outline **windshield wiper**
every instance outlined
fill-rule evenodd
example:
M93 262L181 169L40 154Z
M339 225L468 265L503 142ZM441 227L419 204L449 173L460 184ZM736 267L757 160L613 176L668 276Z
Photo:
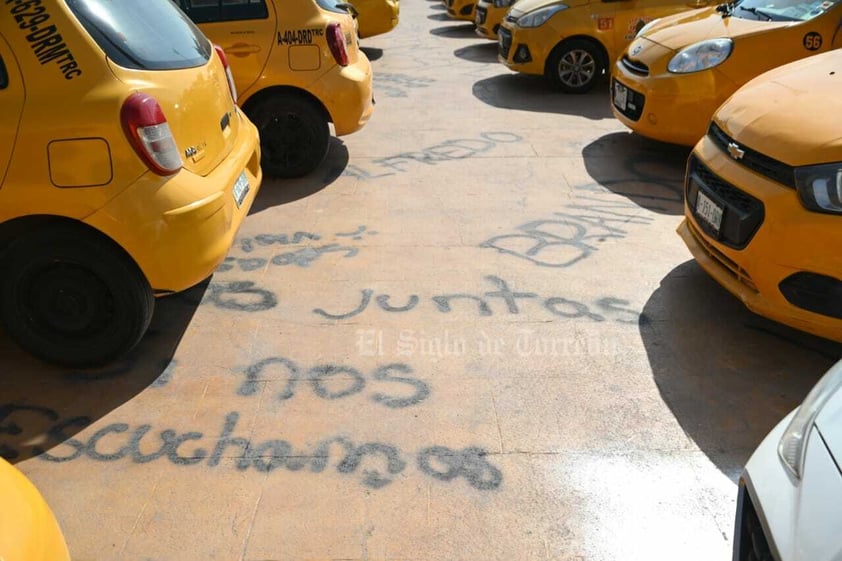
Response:
M767 21L772 21L773 19L772 15L757 8L756 7L746 8L742 6L737 6L740 10L746 11L758 16L767 18Z
M747 11L754 14L758 16L767 18L767 21L802 21L797 18L795 18L778 14L773 14L761 9L754 7L750 8L746 8L742 6L737 6L742 10Z

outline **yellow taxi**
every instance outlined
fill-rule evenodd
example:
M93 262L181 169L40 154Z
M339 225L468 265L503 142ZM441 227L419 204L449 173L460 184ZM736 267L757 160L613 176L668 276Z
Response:
M447 9L448 16L456 20L473 22L475 19L475 13L477 5L477 0L443 0L443 3Z
M837 51L815 56L775 69L746 84L721 106L689 159L685 190L685 219L677 230L702 268L753 311L774 320L820 336L842 342L842 218L842 70L842 52Z
M498 60L512 70L528 74L544 75L553 86L567 93L584 93L591 90L602 75L609 71L609 65L644 26L653 19L708 4L706 0L626 0L609 2L604 0L519 0L511 6L497 30L499 45ZM494 22L500 15L490 16L490 7L485 21ZM481 27L494 29L493 23L483 23Z
M0 515L0 561L70 561L70 556L62 532L51 510L37 489L20 471L0 457Z
M662 141L692 146L703 136L714 111L743 84L759 74L786 63L842 46L842 36L838 32L842 10L839 0L738 0L731 3L664 18L646 27L616 62L612 71L612 109L617 118L638 134Z
M329 0L257 0L233 3L229 0L180 0L182 9L214 43L220 45L229 57L239 105L259 129L262 152L262 169L266 174L277 177L300 177L316 169L328 153L331 122L336 136L348 135L363 127L373 112L374 106L371 65L365 54L359 50L356 24L345 3Z
M386 33L398 26L400 9L399 0L354 0L351 8L355 13L357 18L358 32L360 38L366 38Z
M105 363L128 351L142 338L152 316L154 297L187 289L208 277L225 256L262 183L258 131L235 105L222 54L169 0L114 2L107 0L27 1L3 3L0 21L0 319L8 334L29 352L45 360L81 367Z
M492 40L497 40L499 27L512 4L514 4L515 0L479 0L476 4L474 22L476 26L475 31L481 37Z

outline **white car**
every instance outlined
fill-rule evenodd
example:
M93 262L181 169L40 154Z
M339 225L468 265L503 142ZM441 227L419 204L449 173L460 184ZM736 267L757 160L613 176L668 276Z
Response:
M842 561L842 360L829 370L814 387L800 406L777 425L756 450L747 464L740 483L734 540L734 561Z

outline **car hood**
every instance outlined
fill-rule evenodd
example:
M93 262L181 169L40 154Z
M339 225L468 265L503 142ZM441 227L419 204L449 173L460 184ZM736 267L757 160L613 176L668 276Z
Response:
M745 85L721 106L714 118L718 125L737 142L793 166L798 166L842 161L842 95L842 52L833 51L782 66L759 76Z
M643 37L669 49L676 51L700 41L718 38L735 38L756 33L768 31L777 27L786 27L793 22L776 22L758 21L734 17L723 17L715 8L711 7L684 12L663 18L646 31Z
M542 8L554 5L563 4L569 7L584 5L590 3L586 0L569 0L564 1L558 0L518 0L510 9L509 14L514 17L518 17L522 15L536 10Z

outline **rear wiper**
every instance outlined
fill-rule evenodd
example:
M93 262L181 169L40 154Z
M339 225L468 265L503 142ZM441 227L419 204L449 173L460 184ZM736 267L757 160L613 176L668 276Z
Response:
M359 14L358 10L351 4L346 2L341 3L336 3L336 7L344 9L350 13L352 17L357 18Z

